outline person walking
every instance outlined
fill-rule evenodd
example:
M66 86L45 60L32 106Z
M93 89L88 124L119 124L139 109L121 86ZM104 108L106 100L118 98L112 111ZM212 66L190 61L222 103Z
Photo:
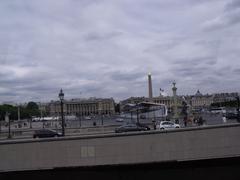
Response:
M223 124L224 123L228 122L227 121L226 117L225 116L224 114L222 117Z
M184 117L183 122L184 120L184 126L187 127L187 117Z
M204 121L201 115L198 120L198 124L199 126L203 125Z

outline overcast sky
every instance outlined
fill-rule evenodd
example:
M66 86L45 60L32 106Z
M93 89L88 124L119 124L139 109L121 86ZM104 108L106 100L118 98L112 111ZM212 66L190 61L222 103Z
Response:
M0 102L11 101L17 102L32 101L42 101L57 100L59 92L62 87L67 99L73 98L102 97L112 97L117 101L133 96L147 96L147 74L151 71L153 83L154 96L159 96L159 88L164 89L166 94L171 95L172 81L176 81L179 94L195 94L198 89L203 93L240 92L240 0L96 0L0 0Z

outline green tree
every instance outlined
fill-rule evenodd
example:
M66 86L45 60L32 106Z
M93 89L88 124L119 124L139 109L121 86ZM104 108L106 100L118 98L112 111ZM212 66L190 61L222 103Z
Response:
M39 109L38 105L34 102L28 102L27 106L26 107L27 109L32 110L38 110Z
M211 107L237 107L237 100L233 100L235 101L229 101L223 102L213 103L212 102Z
M3 104L5 105L0 105L0 120L4 120L5 118L6 112L10 113L10 119L13 120L17 119L17 107L11 105Z
M33 116L40 116L40 113L38 105L34 102L29 102L26 107L26 114L28 114L28 118L31 118Z

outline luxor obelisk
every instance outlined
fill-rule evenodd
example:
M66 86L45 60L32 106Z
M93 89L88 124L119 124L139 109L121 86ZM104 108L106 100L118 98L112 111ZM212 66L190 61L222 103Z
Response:
M151 73L148 73L148 83L149 97L150 101L153 97L152 88L152 84Z

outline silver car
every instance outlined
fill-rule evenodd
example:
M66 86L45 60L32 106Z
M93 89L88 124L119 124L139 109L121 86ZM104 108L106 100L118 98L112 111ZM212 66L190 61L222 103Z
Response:
M180 128L180 125L172 122L170 121L160 121L159 123L158 121L156 128L159 129L163 130L164 129L171 129Z

